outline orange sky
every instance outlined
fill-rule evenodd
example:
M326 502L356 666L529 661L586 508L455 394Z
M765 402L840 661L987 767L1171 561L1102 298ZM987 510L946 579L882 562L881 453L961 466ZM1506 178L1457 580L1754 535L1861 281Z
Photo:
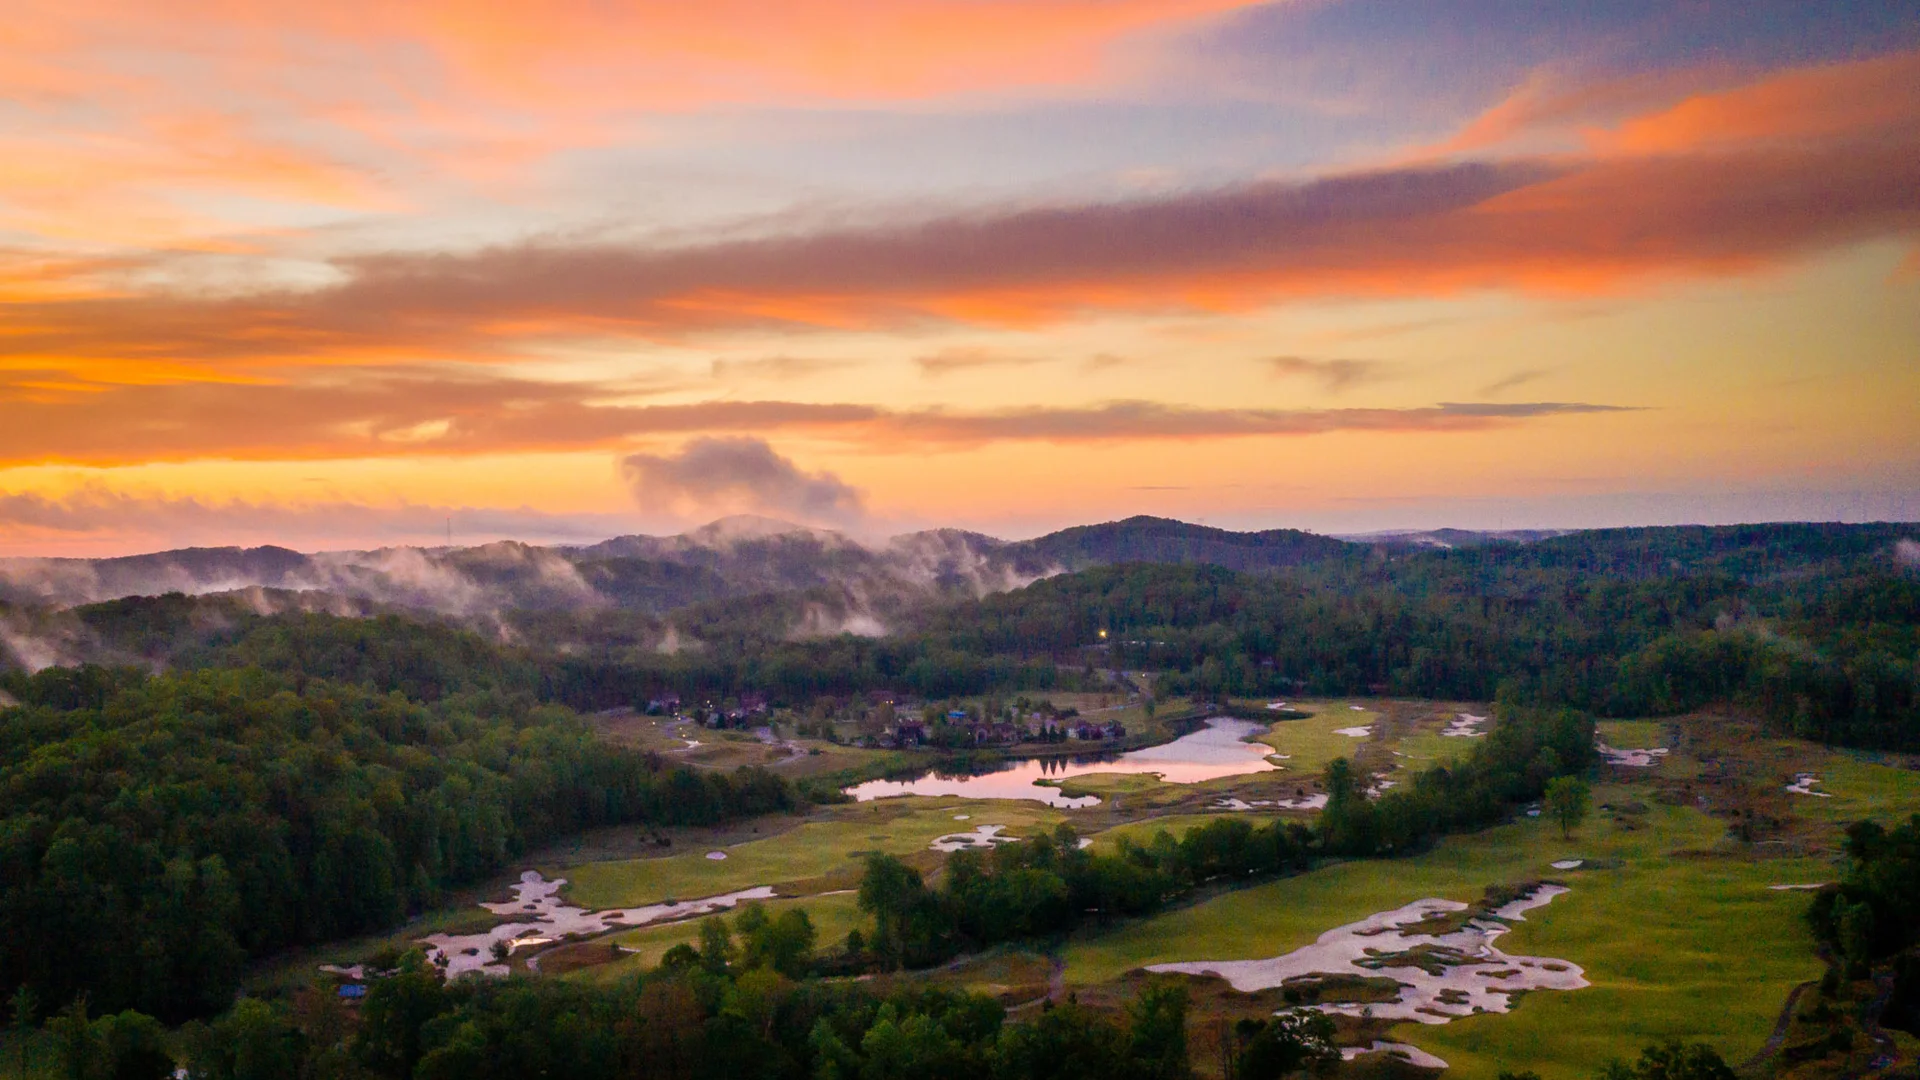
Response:
M1013 534L1148 511L1242 527L1550 526L1693 520L1920 517L1920 26L1893 14L1793 27L1766 18L1676 30L1627 3L1554 13L1504 55L1410 22L1397 36L1361 4L1200 0L813 0L786 5L567 4L518 12L461 3L335 6L264 16L213 5L72 4L17 14L0 44L0 554L89 554L225 542L318 547L428 540L451 516L469 537L573 538L670 528L740 509L814 519L868 534L948 523ZM635 460L674 471L672 491L637 483ZM1486 4L1459 3L1448 27L1467 37Z

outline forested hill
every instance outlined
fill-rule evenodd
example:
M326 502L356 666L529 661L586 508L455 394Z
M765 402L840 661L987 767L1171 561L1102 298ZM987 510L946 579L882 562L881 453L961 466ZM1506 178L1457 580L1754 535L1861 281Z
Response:
M1007 547L1024 555L1032 564L1054 564L1070 570L1127 562L1213 565L1244 571L1296 566L1326 559L1345 558L1364 551L1366 546L1292 529L1237 532L1155 517L1137 516L1123 521L1071 528Z

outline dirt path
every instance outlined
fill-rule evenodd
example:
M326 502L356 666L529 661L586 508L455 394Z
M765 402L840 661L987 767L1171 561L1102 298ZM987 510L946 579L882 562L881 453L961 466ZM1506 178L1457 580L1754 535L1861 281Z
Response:
M1755 1069L1779 1050L1787 1034L1798 1003L1806 992L1818 985L1818 980L1813 980L1796 985L1790 992L1772 1032L1761 1048L1737 1067L1743 1073Z

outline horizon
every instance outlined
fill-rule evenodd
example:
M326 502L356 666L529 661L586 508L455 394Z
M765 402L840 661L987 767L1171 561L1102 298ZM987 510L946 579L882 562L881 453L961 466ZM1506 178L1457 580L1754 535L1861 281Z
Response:
M871 537L949 526L1014 540L1141 513L1239 531L1294 527L1327 535L1920 518L1920 11L1899 2L1701 4L1400 5L1374 0L799 0L775 15L729 5L561 3L519 13L458 1L257 13L109 1L22 11L0 53L8 169L0 171L0 557L78 557L263 543L310 551L504 540L555 544L674 533L747 512Z
M468 543L385 544L359 548L343 546L298 548L276 543L214 543L90 555L0 554L0 562L41 562L67 558L90 561L165 555L183 551L244 551L278 549L305 556L367 553L391 550L456 553L505 543L559 550L580 550L628 538L663 540L689 538L701 533L723 532L729 523L745 521L781 527L753 538L796 532L834 536L874 550L896 541L933 533L959 532L1014 546L1075 529L1098 529L1144 521L1213 529L1239 537L1272 532L1287 532L1357 544L1389 542L1398 539L1435 537L1443 533L1458 533L1528 544L1511 538L1533 533L1547 539L1593 532L1641 529L1710 529L1775 526L1920 527L1920 521L1863 519L1858 521L1790 519L1713 522L1678 522L1654 525L1604 525L1571 528L1527 527L1480 529L1440 526L1378 530L1365 532L1325 532L1282 525L1255 529L1239 529L1141 513L1108 520L1083 522L1031 534L1003 535L945 526L886 533L851 531L752 514L736 514L719 518L676 532L655 533L631 532L571 540L539 541L502 536Z

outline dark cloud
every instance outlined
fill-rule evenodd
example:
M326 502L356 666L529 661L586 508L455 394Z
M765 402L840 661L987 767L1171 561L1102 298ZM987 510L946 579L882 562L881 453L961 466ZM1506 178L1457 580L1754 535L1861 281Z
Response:
M748 437L704 437L692 440L674 455L632 454L621 460L621 470L642 510L651 513L757 513L809 522L849 522L865 516L863 493L829 472L807 472L774 450L765 440Z
M1393 366L1381 361L1353 359L1313 359L1294 356L1278 356L1265 359L1265 363L1279 376L1307 377L1318 381L1328 390L1336 393L1359 383L1378 380L1386 376Z

